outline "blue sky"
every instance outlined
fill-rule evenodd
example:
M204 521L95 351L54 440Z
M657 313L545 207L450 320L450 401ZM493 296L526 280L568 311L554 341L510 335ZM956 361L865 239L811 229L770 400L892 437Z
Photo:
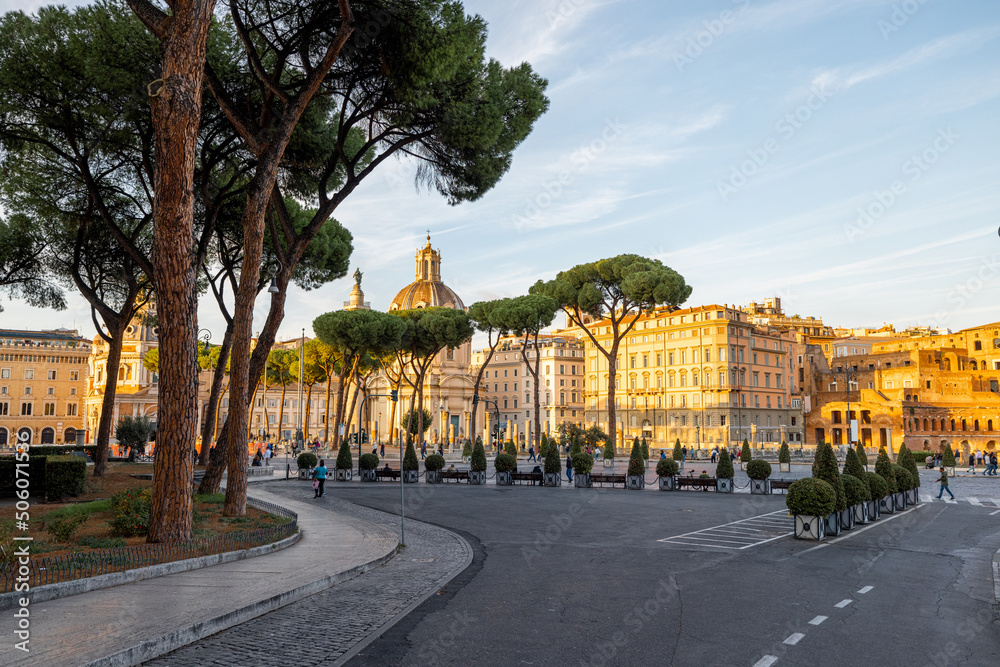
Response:
M515 155L510 173L480 201L451 208L438 194L415 189L413 162L390 162L354 192L335 215L356 237L351 270L361 267L367 300L384 310L397 291L413 279L413 257L428 228L442 255L443 279L467 302L525 293L530 284L576 264L625 252L656 257L682 274L694 288L689 303L745 303L777 294L790 314L814 315L835 326L932 325L956 329L999 320L1000 274L1000 132L1000 3L986 0L770 0L630 1L588 0L468 0L464 6L489 22L488 54L509 66L526 60L549 81L550 109ZM341 307L351 288L350 276L312 292L292 291L280 338L295 336L319 314ZM68 312L39 311L5 300L4 325L73 326L93 335L88 309L79 298ZM206 297L200 322L219 335L224 326ZM255 323L263 322L267 299L261 299Z

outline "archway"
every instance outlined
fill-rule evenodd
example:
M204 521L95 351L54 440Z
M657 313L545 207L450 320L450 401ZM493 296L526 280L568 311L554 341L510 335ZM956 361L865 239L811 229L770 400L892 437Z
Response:
M8 442L8 431L5 427L0 427L0 447L5 447Z
M50 427L44 427L41 432L41 438L40 440L41 444L54 444L54 440L55 434L54 429Z
M653 437L652 426L651 422L647 419L642 422L641 431L642 429L642 437L648 440L652 440Z
M18 443L30 444L32 439L32 431L30 427L23 427L18 430Z
M76 428L70 427L65 430L64 435L64 443L75 443L76 439Z
M990 451L994 451L996 448L996 441L992 440L986 444L985 450Z

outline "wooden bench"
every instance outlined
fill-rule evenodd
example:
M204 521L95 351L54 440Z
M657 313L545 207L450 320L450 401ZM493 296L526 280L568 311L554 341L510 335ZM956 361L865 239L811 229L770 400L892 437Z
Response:
M400 471L396 470L389 470L379 469L375 471L375 478L377 482L384 479L394 480L398 480L400 477Z
M678 476L676 479L676 488L679 490L686 488L690 488L703 491L716 490L716 479L713 477L704 478L688 477L682 477Z
M469 471L446 471L442 470L440 473L440 479L443 481L454 480L458 482L464 481L468 483L469 481Z
M626 474L614 474L590 473L590 474L591 485L598 484L602 485L606 484L610 484L613 486L616 484L621 484L624 489L626 482Z
M542 473L528 472L511 472L511 479L512 483L528 482L531 485L542 483Z
M790 486L795 480L781 479L770 479L770 487L772 491L777 490L788 490Z

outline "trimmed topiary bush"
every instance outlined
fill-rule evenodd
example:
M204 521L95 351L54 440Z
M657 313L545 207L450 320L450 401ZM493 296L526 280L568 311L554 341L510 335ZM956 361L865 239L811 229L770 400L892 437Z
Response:
M633 443L632 449L630 455L627 474L630 476L643 476L645 471L645 466L642 457L641 448L637 438L636 438Z
M859 463L865 468L869 465L867 455L861 442L858 442L855 448L855 452L858 458Z
M907 491L913 487L913 481L911 473L904 467L898 463L891 466L895 477L898 492Z
M515 444L512 440L508 440L504 446L504 453L508 454L512 456L517 457L517 448Z
M841 478L844 486L847 502L849 506L857 505L871 499L869 489L866 482L850 474L844 473Z
M462 453L462 457L466 459L470 457L472 453L473 447L469 440L467 438L463 446Z
M364 453L359 458L359 468L362 470L373 470L377 469L379 462L379 458L376 454L370 453Z
M889 493L888 485L884 477L874 472L865 472L866 480L869 486L870 494L872 500L879 500L886 497Z
M419 470L419 461L416 454L412 440L407 444L402 464L402 469L405 471L410 470L415 471Z
M300 469L306 469L315 467L318 462L317 456L311 452L304 452L299 454L296 460L297 464Z
M875 472L882 477L887 486L889 494L896 493L898 489L895 478L895 475L892 469L892 464L884 447L880 449L875 465Z
M786 504L791 514L798 515L823 517L833 513L836 508L836 492L832 486L824 480L815 478L803 478L792 483L789 487L786 499Z
M745 439L742 446L740 457L740 462L745 465L752 460L752 455L748 440Z
M551 443L547 449L544 461L544 473L557 474L562 472L562 466L561 457L557 447Z
M676 461L680 461L683 460L683 455L681 443L678 437L675 443L672 454L672 458Z
M424 464L425 470L430 471L439 471L443 469L446 463L444 457L438 454L427 455Z
M897 462L908 470L912 478L912 486L909 488L919 488L921 484L920 479L919 471L916 464L916 461L912 453L904 444L900 449L900 453L897 457Z
M515 472L517 467L516 458L505 452L497 455L494 462L495 468L497 473Z
M954 467L956 464L955 457L950 443L945 445L944 451L942 457L942 465L946 467Z
M594 457L590 454L583 452L572 455L573 470L577 474L589 474L593 468L594 462Z
M603 454L604 459L611 461L615 460L615 450L610 440L606 443Z
M721 451L718 463L716 469L716 477L722 479L733 479L735 474L733 466L728 451L724 447Z
M640 442L642 454L643 458L648 461L650 457L649 454L649 449L648 444L644 436Z
M855 450L849 448L846 455L845 464L843 470L843 474L850 475L856 479L867 485L865 471L860 462Z
M86 478L87 466L85 457L56 455L45 457L45 497L48 502L56 502L67 496L77 496L84 492L86 487Z
M782 441L778 457L779 463L784 463L789 464L791 460L789 448L786 442Z
M658 461L656 467L656 472L658 476L665 477L677 475L679 471L679 466L677 462L671 458L663 458Z
M472 451L470 462L470 469L475 472L483 472L487 469L487 464L485 452L482 442L478 441Z
M338 453L335 466L337 470L349 470L353 468L353 460L349 445L345 439L341 444Z
M746 466L746 473L750 479L759 480L764 480L769 478L772 471L771 464L765 460L759 459L749 461Z
M579 454L583 452L582 445L582 441L581 436L577 435L573 438L570 453L571 457L575 457L578 453ZM573 470L576 470L575 465Z
M827 482L833 488L836 495L835 502L835 509L844 511L847 507L847 502L836 459L832 446L826 445L818 448L816 460L813 466L813 477Z

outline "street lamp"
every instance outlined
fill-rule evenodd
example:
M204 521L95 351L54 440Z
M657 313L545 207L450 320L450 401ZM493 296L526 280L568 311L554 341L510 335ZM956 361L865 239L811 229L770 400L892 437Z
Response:
M849 366L845 366L845 376L847 387L847 408L846 412L847 432L847 441L848 447L852 447L853 445L850 405L850 387L852 379L856 380L857 376L857 371L853 369ZM891 442L889 448L891 452Z

